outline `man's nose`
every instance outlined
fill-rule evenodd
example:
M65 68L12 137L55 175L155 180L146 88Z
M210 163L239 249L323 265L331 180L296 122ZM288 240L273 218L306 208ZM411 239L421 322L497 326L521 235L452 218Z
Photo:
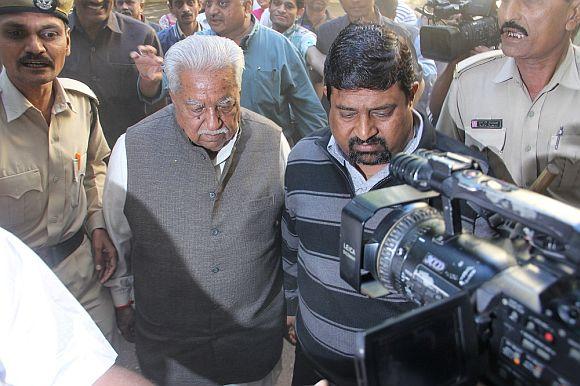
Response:
M520 10L521 5L519 0L512 0L508 1L503 1L500 7L502 16L504 22L513 20L516 21L519 19L521 13Z
M208 130L215 130L219 129L222 125L222 122L221 117L216 108L209 108L207 109L206 122L206 126Z
M365 141L374 136L378 133L376 126L373 121L369 116L365 115L361 115L357 126L355 130L357 137L364 141Z
M27 40L26 47L26 51L33 54L37 55L46 52L46 49L43 44L41 40L37 35L33 34L31 34Z

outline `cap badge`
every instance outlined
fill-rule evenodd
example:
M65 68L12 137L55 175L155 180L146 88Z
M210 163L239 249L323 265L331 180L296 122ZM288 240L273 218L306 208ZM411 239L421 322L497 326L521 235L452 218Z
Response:
M39 9L43 11L54 11L55 8L56 10L56 0L33 0L34 5Z

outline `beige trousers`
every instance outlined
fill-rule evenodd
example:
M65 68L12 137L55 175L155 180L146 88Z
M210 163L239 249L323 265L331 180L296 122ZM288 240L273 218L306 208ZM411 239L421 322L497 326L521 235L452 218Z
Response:
M111 344L116 334L116 324L113 304L109 289L100 284L94 268L93 258L89 239L85 236L81 245L70 255L52 270L72 294L86 310Z

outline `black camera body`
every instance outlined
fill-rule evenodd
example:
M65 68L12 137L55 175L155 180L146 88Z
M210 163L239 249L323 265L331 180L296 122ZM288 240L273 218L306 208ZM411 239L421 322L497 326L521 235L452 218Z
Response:
M394 157L390 167L393 174L407 184L378 190L356 197L343 209L341 229L341 277L358 291L372 297L395 293L403 294L419 307L360 335L357 350L357 373L360 385L441 385L472 384L482 379L491 384L552 385L580 385L580 210L485 175L478 170L478 164L472 159L451 153L440 153L421 150L412 155L400 154ZM462 232L460 202L470 203L506 219L504 227L511 234L489 240ZM370 237L364 230L366 222L385 207L391 209ZM430 206L426 201L441 207L442 211Z
M494 0L428 0L424 7L417 10L428 18L430 25L421 27L420 31L421 51L424 57L441 61L449 62L463 54L467 53L476 46L482 46L493 47L499 45L500 35ZM457 26L443 25L442 21L456 15L461 15L461 20Z

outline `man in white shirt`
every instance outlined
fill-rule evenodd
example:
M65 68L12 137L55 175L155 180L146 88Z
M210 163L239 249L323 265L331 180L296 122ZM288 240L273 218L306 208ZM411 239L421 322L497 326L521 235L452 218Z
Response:
M60 281L32 250L10 233L0 228L0 337L0 385L32 385L36 386L51 385L112 385L116 384L151 385L146 380L135 374L114 365L117 355L86 312Z

